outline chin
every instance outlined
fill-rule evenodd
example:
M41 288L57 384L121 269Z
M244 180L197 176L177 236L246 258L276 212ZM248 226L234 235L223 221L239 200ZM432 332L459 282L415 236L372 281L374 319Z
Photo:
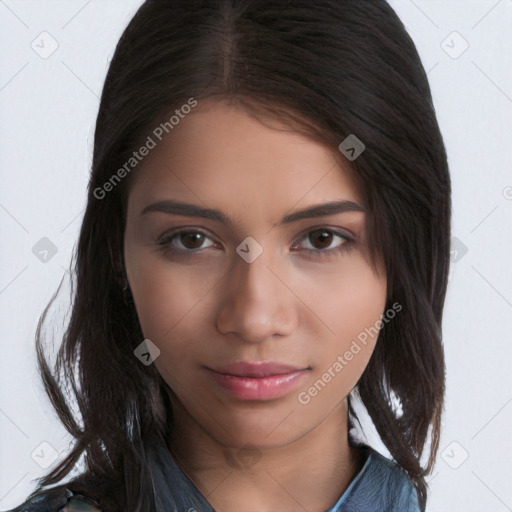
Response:
M261 449L274 448L287 444L301 437L310 429L308 424L304 421L289 421L294 414L290 414L291 409L277 413L273 411L254 410L250 412L246 410L236 414L224 414L220 422L224 428L216 428L216 437L221 444L234 448L241 448L249 446L257 447Z

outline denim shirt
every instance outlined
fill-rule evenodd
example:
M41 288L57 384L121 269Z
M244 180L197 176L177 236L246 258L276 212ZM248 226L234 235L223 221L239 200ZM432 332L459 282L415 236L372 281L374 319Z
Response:
M399 466L370 447L363 447L368 452L365 463L335 504L324 512L422 512L418 504L417 493L405 471ZM155 505L155 510L164 512L215 512L193 483L181 469L166 448L160 447L151 453L154 464L158 501ZM100 506L90 499L67 490L67 494L58 508L52 508L46 503L38 501L16 509L10 512L102 512ZM180 484L172 486L172 481Z

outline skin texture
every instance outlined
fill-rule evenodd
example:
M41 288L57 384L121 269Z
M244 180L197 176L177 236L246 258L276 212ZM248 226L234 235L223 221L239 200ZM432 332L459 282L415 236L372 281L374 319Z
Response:
M386 275L381 271L377 275L368 264L364 228L365 212L352 211L280 224L281 219L292 212L330 201L349 200L365 206L348 168L342 168L331 149L296 132L275 120L258 120L239 107L206 99L177 125L141 165L129 190L124 251L127 276L143 332L161 351L154 363L168 386L175 413L175 431L169 443L176 458L214 508L224 512L293 510L324 511L336 502L363 463L359 451L348 445L346 398L359 379L374 349L376 337L371 337L356 355L305 405L297 397L309 389L347 351L360 332L374 325L384 311L386 295ZM292 390L274 399L244 400L232 396L215 384L205 366L214 368L235 361L275 361L306 369ZM234 220L232 225L213 220L154 211L140 213L147 205L168 199L220 210ZM188 257L178 257L157 242L177 228L199 230L207 235L201 239L175 236L168 245ZM264 250L251 264L237 254L236 247L250 235ZM349 250L336 252L345 242L336 232L355 238ZM314 229L330 228L323 238Z

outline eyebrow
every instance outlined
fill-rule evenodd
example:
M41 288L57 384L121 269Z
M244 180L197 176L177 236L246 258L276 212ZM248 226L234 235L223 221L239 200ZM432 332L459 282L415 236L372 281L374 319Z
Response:
M162 212L170 214L204 218L220 222L227 225L234 225L235 222L233 218L216 209L205 208L197 205L169 200L162 200L147 206L142 210L140 216L150 212ZM352 201L344 200L339 201L333 201L312 206L302 210L297 211L283 217L280 224L285 224L304 219L313 218L335 214L355 211L362 212L367 211L364 207Z

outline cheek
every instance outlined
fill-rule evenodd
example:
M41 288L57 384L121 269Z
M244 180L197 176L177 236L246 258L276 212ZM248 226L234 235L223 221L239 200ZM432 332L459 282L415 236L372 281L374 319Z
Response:
M316 364L315 378L335 383L331 388L336 388L336 394L345 396L356 385L370 358L378 337L380 326L380 320L386 304L387 284L385 277L374 274L371 268L361 259L353 261L350 269L345 272L326 276L312 288L311 303L316 305L319 317L329 329L330 334L323 338L323 343L319 344L316 356Z
M154 338L156 344L168 338L181 327L197 315L201 315L202 298L214 292L215 281L212 273L199 270L182 269L172 268L172 263L162 262L157 262L153 260L151 264L139 265L133 269L130 278L130 286L143 333L150 339Z
M191 332L200 329L200 319L205 317L204 304L201 299L213 286L207 286L204 276L194 275L194 273L170 272L168 268L157 263L146 268L141 267L134 273L130 282L135 305L144 337L151 340L160 350L160 356L153 362L160 374L170 387L179 394L188 380L188 371L201 359L200 346L190 342Z
M346 260L346 265L342 266L337 270L319 272L312 274L305 285L308 288L304 290L308 303L314 306L316 312L330 330L334 338L340 340L340 335L344 338L348 335L357 335L360 330L375 322L383 311L386 303L387 283L385 275L376 275L359 253L357 256Z

